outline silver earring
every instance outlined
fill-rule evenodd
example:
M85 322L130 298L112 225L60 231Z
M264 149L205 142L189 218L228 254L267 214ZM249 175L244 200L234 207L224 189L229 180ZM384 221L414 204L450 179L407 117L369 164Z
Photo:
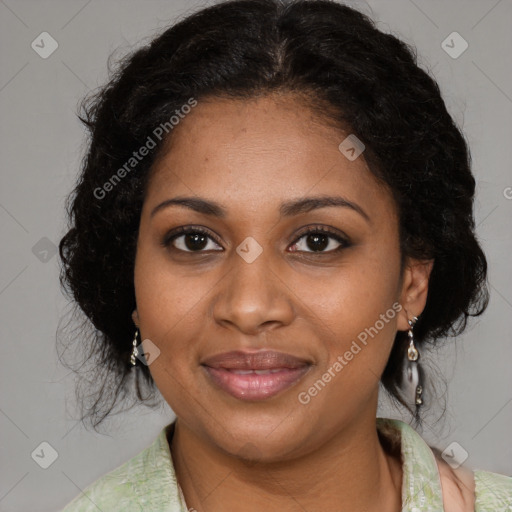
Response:
M413 320L408 320L408 322L410 327L408 331L409 345L407 351L407 356L405 360L404 371L402 382L406 399L408 403L413 404L418 408L423 404L423 381L421 368L418 362L419 358L419 353L414 344L414 339L413 328L418 318L413 316Z
M137 347L138 343L138 336L139 330L140 329L136 328L132 344L133 346L132 352L130 358L130 362L133 368L137 365L138 358L137 357L139 354Z

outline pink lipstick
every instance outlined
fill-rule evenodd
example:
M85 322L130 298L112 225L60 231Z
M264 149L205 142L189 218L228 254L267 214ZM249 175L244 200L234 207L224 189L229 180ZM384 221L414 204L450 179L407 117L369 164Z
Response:
M311 363L304 359L280 352L269 350L257 352L233 351L216 355L206 359L201 364L214 384L235 398L254 401L267 399L291 387L305 375L311 367Z

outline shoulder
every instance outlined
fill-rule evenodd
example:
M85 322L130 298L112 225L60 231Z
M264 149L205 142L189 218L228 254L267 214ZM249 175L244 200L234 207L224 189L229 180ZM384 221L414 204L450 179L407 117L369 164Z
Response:
M117 511L128 512L137 512L149 510L158 510L162 512L174 512L180 510L177 484L172 460L167 439L167 433L172 425L164 428L151 445L126 462L100 478L91 484L65 507L61 512L95 512L99 510L113 512Z
M141 457L138 455L112 471L97 480L91 484L65 507L62 512L95 512L98 510L123 510L129 512L142 510L138 498L134 483L134 477L138 478L141 471Z
M456 469L454 469L448 464L433 450L436 458L442 490L444 509L448 512L471 512L475 510L475 485L474 476L472 471L461 466Z
M475 512L500 511L512 512L512 477L490 472L479 470L474 471L476 491L476 503Z
M436 461L438 465L443 495L443 504L447 512L512 512L512 477L490 472L478 470L473 471L462 466L454 470L436 453Z
M427 444L419 434L409 425L399 420L377 418L377 425L380 434L384 434L387 439L387 445L399 446L403 471L402 502L409 506L409 510L443 510L447 512L512 512L512 477L480 470L474 471L463 466L453 469L443 458L440 450Z

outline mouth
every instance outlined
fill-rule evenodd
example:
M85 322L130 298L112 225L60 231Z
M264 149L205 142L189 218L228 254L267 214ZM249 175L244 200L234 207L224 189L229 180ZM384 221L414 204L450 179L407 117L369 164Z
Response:
M241 400L256 401L268 399L295 385L310 369L312 365L309 361L284 353L273 351L252 352L234 351L217 355L204 360L201 364L210 380L214 385L230 395Z

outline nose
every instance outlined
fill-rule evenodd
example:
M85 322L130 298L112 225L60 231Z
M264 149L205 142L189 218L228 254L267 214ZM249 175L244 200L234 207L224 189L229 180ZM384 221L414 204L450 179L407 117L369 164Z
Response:
M246 334L254 335L266 331L290 324L295 316L292 298L293 294L282 278L277 273L277 265L271 266L265 250L254 262L249 263L237 254L233 254L233 264L231 269L219 283L218 293L214 298L213 315L216 322L220 325L241 331Z

